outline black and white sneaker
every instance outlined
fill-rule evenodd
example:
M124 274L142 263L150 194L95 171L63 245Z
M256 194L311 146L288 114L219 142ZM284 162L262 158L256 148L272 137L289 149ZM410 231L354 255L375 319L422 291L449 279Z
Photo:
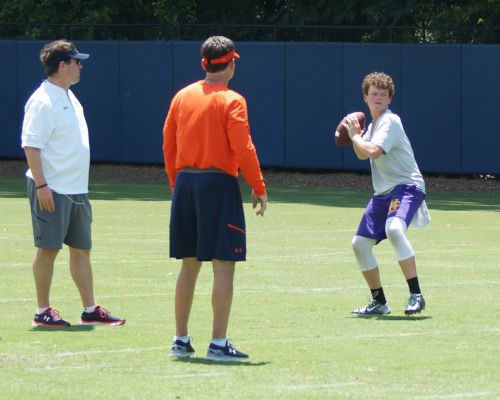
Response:
M239 361L246 360L250 357L248 355L241 352L234 348L234 346L227 339L225 346L219 346L215 344L211 343L209 346L207 353L207 359L214 361Z
M362 315L387 314L391 313L390 307L388 303L384 304L380 304L377 300L373 299L372 299L370 303L364 307L360 308L358 308L352 311L353 314Z
M189 339L187 343L186 343L181 340L174 340L171 347L170 356L180 358L188 358L194 355L195 351L191 344L191 339Z
M61 318L59 314L59 311L51 307L50 307L41 314L36 314L32 322L32 326L35 327L39 326L60 328L61 327L68 327L72 325Z
M126 320L121 317L112 315L108 310L101 306L97 305L94 311L89 313L85 312L86 311L82 312L81 316L80 325L121 325L125 324Z
M415 294L411 293L409 298L408 303L404 311L406 315L410 315L421 312L421 311L425 309L425 301L422 295L423 294Z

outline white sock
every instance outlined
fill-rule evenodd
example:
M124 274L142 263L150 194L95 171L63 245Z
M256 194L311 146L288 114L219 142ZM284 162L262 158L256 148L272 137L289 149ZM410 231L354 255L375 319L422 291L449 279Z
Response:
M45 307L37 308L36 314L39 315L43 314L46 311L51 307L49 306L47 307Z
M92 305L94 306L84 307L83 306L83 311L87 313L91 313L94 312L97 306L98 305Z
M226 345L227 340L226 338L220 339L215 339L213 338L210 342L216 345L221 347L225 347Z
M174 339L172 340L176 341L179 340L183 342L184 343L188 343L190 338L190 336L188 335L184 336L174 336Z

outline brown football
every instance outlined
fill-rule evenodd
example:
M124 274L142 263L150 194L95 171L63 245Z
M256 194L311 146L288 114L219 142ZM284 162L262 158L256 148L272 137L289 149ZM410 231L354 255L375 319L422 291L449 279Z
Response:
M341 123L344 121L344 117L338 125L336 129L335 136L335 144L339 147L344 147L352 144L351 140L348 133L347 128ZM353 112L348 115L354 114L358 120L362 130L364 129L365 121L365 114L359 111L357 112Z

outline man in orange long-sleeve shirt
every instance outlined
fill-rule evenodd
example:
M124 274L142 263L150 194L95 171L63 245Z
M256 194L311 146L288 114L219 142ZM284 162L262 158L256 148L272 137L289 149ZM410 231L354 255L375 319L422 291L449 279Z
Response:
M163 149L166 171L173 194L170 225L170 257L182 259L181 269L177 280L175 302L176 334L173 340L171 355L177 357L190 357L194 352L188 332L188 323L197 278L203 261L212 261L214 276L212 303L214 313L212 339L207 352L207 358L217 361L247 360L248 355L238 351L227 339L227 330L232 300L235 265L236 261L244 261L246 257L245 221L240 190L237 178L239 168L252 190L253 208L260 205L257 215L263 216L267 206L267 194L255 148L251 139L245 99L239 94L229 89L228 84L234 75L235 61L239 57L231 40L222 36L214 36L207 39L201 47L202 67L207 77L182 89L173 98L163 131Z

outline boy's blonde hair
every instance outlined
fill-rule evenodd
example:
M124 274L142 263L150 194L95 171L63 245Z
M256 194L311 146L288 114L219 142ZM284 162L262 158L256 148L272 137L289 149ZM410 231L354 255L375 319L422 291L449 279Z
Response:
M395 87L392 78L388 75L382 72L372 72L365 77L363 81L362 86L363 94L367 96L370 86L373 86L379 89L387 89L389 93L389 98L392 98L395 92Z

